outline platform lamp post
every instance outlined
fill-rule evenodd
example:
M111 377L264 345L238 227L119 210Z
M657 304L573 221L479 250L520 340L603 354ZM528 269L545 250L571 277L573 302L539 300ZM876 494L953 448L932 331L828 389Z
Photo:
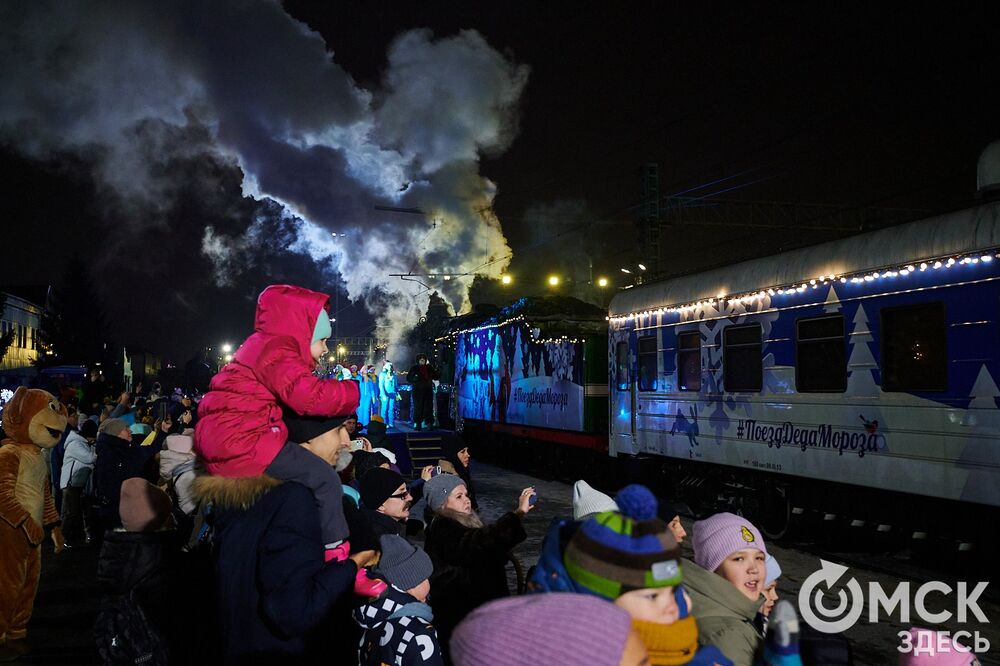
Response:
M631 268L621 267L621 272L628 275L634 275L633 280L633 284L636 285L642 284L644 280L644 274L647 269L645 265L641 263L637 263L635 266L638 270Z
M231 343L222 343L219 347L220 352L221 352L218 358L218 365L220 368L224 365L232 361L233 357L233 349Z

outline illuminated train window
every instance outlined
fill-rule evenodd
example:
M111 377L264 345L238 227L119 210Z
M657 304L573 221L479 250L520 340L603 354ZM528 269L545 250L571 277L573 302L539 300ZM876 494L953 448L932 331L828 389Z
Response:
M615 355L615 370L617 391L626 391L629 389L628 354L628 342L618 342L616 346Z
M947 391L947 355L945 311L943 302L881 309L881 368L882 388L886 391Z
M657 353L657 335L638 337L638 387L640 391L655 391L657 387L658 364Z
M762 388L762 329L759 323L749 325L729 326L723 329L723 341L724 355L723 359L724 381L724 390L730 392L759 392Z
M682 333L678 334L678 356L677 360L678 376L678 386L681 391L700 391L701 387L701 334L697 331Z
M801 392L845 392L847 387L847 370L845 338L845 321L843 315L837 315L801 318L796 321L796 391Z

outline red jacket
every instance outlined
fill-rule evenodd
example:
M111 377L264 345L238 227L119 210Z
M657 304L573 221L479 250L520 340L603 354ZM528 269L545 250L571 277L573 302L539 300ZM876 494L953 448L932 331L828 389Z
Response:
M316 364L310 352L312 336L319 313L327 306L328 295L289 285L270 285L259 295L255 319L255 330L234 355L232 361L212 378L208 391L199 404L195 438L195 449L205 462L209 474L232 477L261 475L286 442L289 435L282 416L283 405L301 415L340 416L355 412L359 402L359 392L356 382L319 379L312 374Z

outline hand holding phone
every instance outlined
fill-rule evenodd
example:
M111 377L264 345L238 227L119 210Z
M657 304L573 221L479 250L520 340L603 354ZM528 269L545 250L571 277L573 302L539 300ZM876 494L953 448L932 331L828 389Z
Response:
M525 515L531 511L537 501L537 496L533 487L529 487L524 489L523 489L518 499L518 506L516 511L521 515Z

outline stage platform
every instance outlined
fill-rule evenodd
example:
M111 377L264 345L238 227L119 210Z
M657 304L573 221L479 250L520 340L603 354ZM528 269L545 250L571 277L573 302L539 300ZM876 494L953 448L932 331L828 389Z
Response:
M444 453L442 449L442 439L454 432L444 429L416 430L411 422L398 421L386 432L391 444L391 448L397 459L396 463L402 474L412 476L417 476L424 465L436 465L438 460L444 458Z

